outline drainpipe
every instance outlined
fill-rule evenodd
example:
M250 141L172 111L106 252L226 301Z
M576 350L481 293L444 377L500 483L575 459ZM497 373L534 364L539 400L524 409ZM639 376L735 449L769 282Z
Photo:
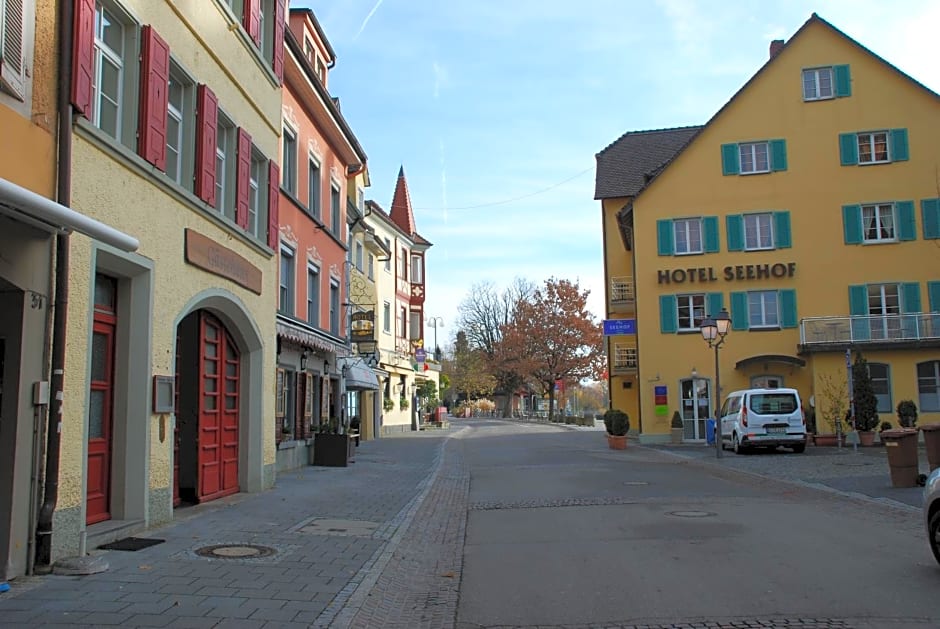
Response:
M53 517L58 497L59 466L63 405L64 372L69 273L69 234L57 234L56 239L56 255L54 309L52 340L51 407L48 415L44 495L37 522L36 535L36 565L47 566L51 565ZM66 0L58 4L59 50L59 69L57 103L58 114L57 127L57 160L58 164L57 201L66 207L70 206L72 118L70 95L72 56L74 0Z

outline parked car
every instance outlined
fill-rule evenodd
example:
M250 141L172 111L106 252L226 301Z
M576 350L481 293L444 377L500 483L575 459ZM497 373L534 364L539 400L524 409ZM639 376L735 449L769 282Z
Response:
M750 389L732 392L727 396L721 409L722 448L729 444L737 454L755 448L775 448L779 446L790 447L795 453L801 453L805 450L807 439L805 420L798 391L790 388Z
M923 510L929 545L936 560L940 564L940 468L936 468L928 477L926 481L924 491Z

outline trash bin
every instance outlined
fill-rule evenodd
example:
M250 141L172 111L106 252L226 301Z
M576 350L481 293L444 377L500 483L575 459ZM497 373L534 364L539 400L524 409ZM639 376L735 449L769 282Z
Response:
M714 445L715 443L716 421L712 418L707 418L706 421L706 443L709 445Z
M920 429L923 432L925 444L925 448L930 470L931 472L940 466L940 423L934 423L921 426Z
M892 485L897 488L916 487L919 472L917 447L918 437L918 430L903 429L881 431L881 438L886 448Z

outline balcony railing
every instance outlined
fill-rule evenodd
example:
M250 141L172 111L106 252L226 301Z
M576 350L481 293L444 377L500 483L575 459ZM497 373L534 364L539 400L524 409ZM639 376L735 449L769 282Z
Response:
M613 349L612 371L617 372L634 372L638 369L637 349L636 347L620 345L614 344Z
M620 304L633 303L635 299L633 276L620 276L618 277L612 277L610 282L611 300L611 304Z
M940 341L940 313L919 313L875 316L814 317L802 319L800 323L800 345L813 346L875 343L905 343L921 341Z

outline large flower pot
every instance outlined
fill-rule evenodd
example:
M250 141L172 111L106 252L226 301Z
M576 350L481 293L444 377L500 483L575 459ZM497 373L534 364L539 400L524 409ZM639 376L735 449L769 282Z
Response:
M940 423L922 425L919 429L923 432L925 443L925 447L930 470L932 471L940 466Z
M919 474L917 444L918 431L910 429L897 429L880 432L887 452L892 485L897 488L916 487Z
M343 467L347 466L351 455L350 451L353 443L346 434L317 433L314 439L312 465L321 466Z
M626 435L619 436L615 435L607 434L608 445L612 449L621 450L626 449L626 443L627 439Z
M858 431L859 441L860 445L868 447L874 445L875 431Z
M683 442L684 430L683 428L671 428L671 444L680 444Z
M823 447L833 447L838 446L838 436L835 434L817 434L815 437L815 445Z

